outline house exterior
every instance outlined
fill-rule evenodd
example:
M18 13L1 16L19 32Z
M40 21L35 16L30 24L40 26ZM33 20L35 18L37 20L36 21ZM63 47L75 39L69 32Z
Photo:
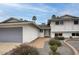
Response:
M71 37L75 38L79 38L79 17L68 15L63 15L65 16L55 17L53 18L48 21L48 25L50 25L51 29L51 37L54 38L56 36L62 36L66 38L70 38Z
M54 38L56 36L68 38L72 37L75 38L79 38L79 17L68 15L63 15L65 16L56 17L58 16L52 17L54 18L49 19L47 25L43 23L42 25L38 25L34 22L36 21L31 21L21 20L23 19L19 20L15 18L12 18L12 17L0 23L0 42L18 42L19 43L30 42L38 38L39 37L49 37Z
M41 25L39 25L40 30L39 34L40 32L39 36L42 37L50 37L50 26L49 25L45 25L44 23Z
M39 27L34 23L30 21L26 21L18 20L15 18L9 18L9 19L4 21L0 23L0 42L20 42L18 43L30 42L35 39L39 37Z

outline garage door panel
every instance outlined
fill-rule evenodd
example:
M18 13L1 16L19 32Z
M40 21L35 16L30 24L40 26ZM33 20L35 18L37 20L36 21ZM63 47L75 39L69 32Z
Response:
M22 42L22 28L20 27L18 28L0 28L0 42Z

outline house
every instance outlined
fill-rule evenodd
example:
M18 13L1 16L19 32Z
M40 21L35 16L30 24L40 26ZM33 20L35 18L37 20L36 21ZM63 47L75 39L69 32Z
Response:
M51 37L54 38L56 36L62 36L66 38L70 38L71 37L75 38L79 38L79 17L68 15L61 16L59 17L54 15L53 18L48 20L48 25L50 25L51 31L50 30L51 34Z
M74 38L79 38L79 17L68 15L61 16L59 17L54 15L51 19L49 19L47 24L42 23L41 25L38 25L34 22L36 21L29 21L20 19L20 20L17 19L12 17L0 23L0 42L20 42L18 43L30 42L34 40L39 37L49 37L54 38L56 36L62 37L60 36L67 38L73 37Z
M25 21L21 20L23 19L19 20L15 18L12 17L0 23L0 42L17 42L21 43L26 42L30 42L35 39L39 37L39 28L36 24L31 21L29 21L23 20Z

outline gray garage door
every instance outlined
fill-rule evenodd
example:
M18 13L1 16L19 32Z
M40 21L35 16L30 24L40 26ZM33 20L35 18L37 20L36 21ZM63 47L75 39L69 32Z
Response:
M0 42L22 42L22 28L20 27L18 28L0 28Z

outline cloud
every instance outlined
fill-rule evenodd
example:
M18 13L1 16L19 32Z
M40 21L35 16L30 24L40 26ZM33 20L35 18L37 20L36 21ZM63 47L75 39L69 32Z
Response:
M60 16L63 15L67 14L72 15L78 16L79 14L79 4L73 4L75 3L71 4L68 4L64 5L64 8L60 9L57 10L56 14Z
M33 11L37 11L47 13L51 12L49 13L53 12L56 12L56 9L49 6L48 5L39 3L40 4L27 4L23 3L25 4L14 3L10 4L12 3L4 3L6 4L1 4L8 7L13 7L13 8L18 10L21 11L24 9L24 10L28 10L31 11L29 10Z
M74 15L76 16L77 15L79 15L79 4L64 4L60 5L62 4L57 4L56 6L53 4L47 4L41 3L43 4L39 3L35 4L31 3L21 3L23 4L17 3L11 3L13 4L9 3L4 3L6 4L0 4L1 7L2 5L2 10L0 6L0 8L1 12L0 10L0 16L4 17L2 16L9 16L7 17L13 16L18 18L22 17L20 18L29 19L27 20L32 19L30 18L34 15L38 17L39 22L42 22L47 20L45 19L49 19L47 18L51 17L52 14L57 14L55 15L59 16L67 14L71 15L75 16ZM42 20L43 20L44 21L42 21Z
M19 8L22 7L20 4L16 3L3 3L2 5L6 6L17 7Z
M38 7L31 5L33 4L23 4L11 3L13 4L9 3L4 3L6 4L2 4L2 5L10 7L16 7L13 9L21 10L26 9L38 11L43 12L47 12L47 10L40 8L37 6Z
M69 10L63 10L57 13L57 14L61 16L62 15L74 15L76 13Z
M6 16L7 15L6 12L5 12L2 10L0 10L0 17Z

